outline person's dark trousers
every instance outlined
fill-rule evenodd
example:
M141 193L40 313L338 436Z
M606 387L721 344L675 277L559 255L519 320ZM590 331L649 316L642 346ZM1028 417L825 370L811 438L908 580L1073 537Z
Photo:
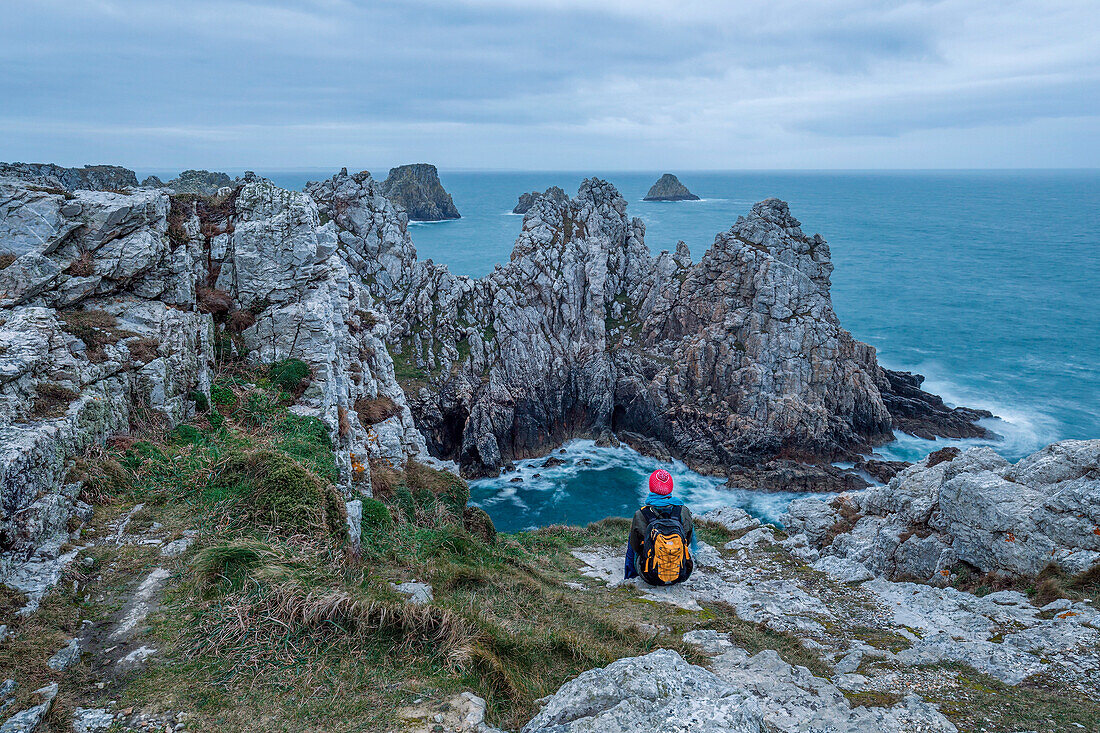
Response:
M635 553L632 547L628 542L626 550L624 569L624 579L630 579L638 576L635 561Z

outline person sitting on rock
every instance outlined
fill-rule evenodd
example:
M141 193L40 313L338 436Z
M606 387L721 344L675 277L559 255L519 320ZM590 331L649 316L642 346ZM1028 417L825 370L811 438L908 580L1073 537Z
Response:
M625 560L624 579L640 576L649 585L662 586L683 582L690 576L693 568L692 551L694 547L694 530L691 512L680 498L672 495L673 479L668 471L659 468L649 476L649 493L644 504L634 515L629 535Z

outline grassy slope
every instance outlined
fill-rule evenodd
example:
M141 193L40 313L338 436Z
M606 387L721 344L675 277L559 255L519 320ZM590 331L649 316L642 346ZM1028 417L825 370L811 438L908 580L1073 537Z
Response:
M135 504L146 504L131 526L139 531L160 522L160 536L178 537L186 527L199 530L194 546L180 558L161 559L156 548L102 544L85 553L96 558L94 570L78 562L34 617L16 621L8 608L0 610L0 622L13 622L15 640L0 646L0 678L18 672L21 702L31 702L29 691L49 681L63 682L49 729L67 731L72 707L104 705L108 699L139 709L187 711L196 715L188 730L352 731L392 729L400 705L470 689L488 700L492 722L515 730L536 711L535 702L581 671L661 646L675 648L691 661L706 663L695 649L678 641L683 631L718 627L752 652L772 647L790 662L824 673L827 668L795 639L737 619L729 607L718 604L693 613L642 599L633 588L577 590L565 584L583 582L570 551L579 545L621 545L628 529L626 520L610 519L582 528L550 527L534 532L496 536L482 514L465 508L468 492L463 481L413 463L400 470L373 465L377 500L365 502L362 549L354 550L339 535L329 483L336 473L325 431L318 421L292 416L286 409L292 398L279 387L282 370L247 372L217 382L212 408L189 425L136 442L122 441L79 465L88 476L112 478L92 483L101 502L90 525L98 537ZM116 613L126 594L153 567L166 564L174 576L144 635L147 643L161 650L160 663L117 679L90 654L63 674L48 670L44 661L78 631L82 619L99 620ZM974 711L995 709L1007 692L995 686L974 684L972 697L946 706L960 722L973 720ZM409 605L389 585L407 579L432 583L435 602L423 607ZM730 538L726 530L701 523L702 539L719 546ZM291 500L272 503L273 493ZM1065 702L1043 699L1054 709Z

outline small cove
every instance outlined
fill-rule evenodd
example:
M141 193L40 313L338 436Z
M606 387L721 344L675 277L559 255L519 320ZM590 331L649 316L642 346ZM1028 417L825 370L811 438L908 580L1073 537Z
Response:
M631 517L646 495L648 475L658 468L666 468L674 476L676 491L696 514L722 506L739 506L763 521L776 523L792 499L813 494L786 492L763 492L724 487L725 479L696 473L679 461L664 461L641 454L628 447L598 447L593 440L574 440L544 457L516 461L516 470L497 477L470 481L471 502L487 511L500 531L513 532L555 524L582 525L608 517ZM545 466L549 458L562 461L561 465Z

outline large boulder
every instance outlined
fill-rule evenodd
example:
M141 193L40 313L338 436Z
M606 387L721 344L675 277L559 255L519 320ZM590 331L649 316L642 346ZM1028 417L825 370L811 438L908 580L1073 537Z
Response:
M539 714L522 729L524 733L566 733L588 731L690 731L696 733L756 733L761 730L762 715L759 706L743 689L726 682L707 670L687 663L673 650L658 650L643 657L622 659L600 669L589 670L564 685L548 699Z
M864 563L878 574L889 578L943 581L957 562L964 562L981 570L1015 576L1035 576L1051 561L1071 573L1083 572L1100 563L1100 440L1059 442L1046 447L1013 465L986 447L938 452L902 471L885 486L833 500L806 499L791 503L787 525L794 532L803 532L824 552Z
M392 202L403 208L411 219L421 221L435 221L461 218L451 198L441 185L436 166L425 163L399 166L391 169L388 176L382 187L383 192Z

